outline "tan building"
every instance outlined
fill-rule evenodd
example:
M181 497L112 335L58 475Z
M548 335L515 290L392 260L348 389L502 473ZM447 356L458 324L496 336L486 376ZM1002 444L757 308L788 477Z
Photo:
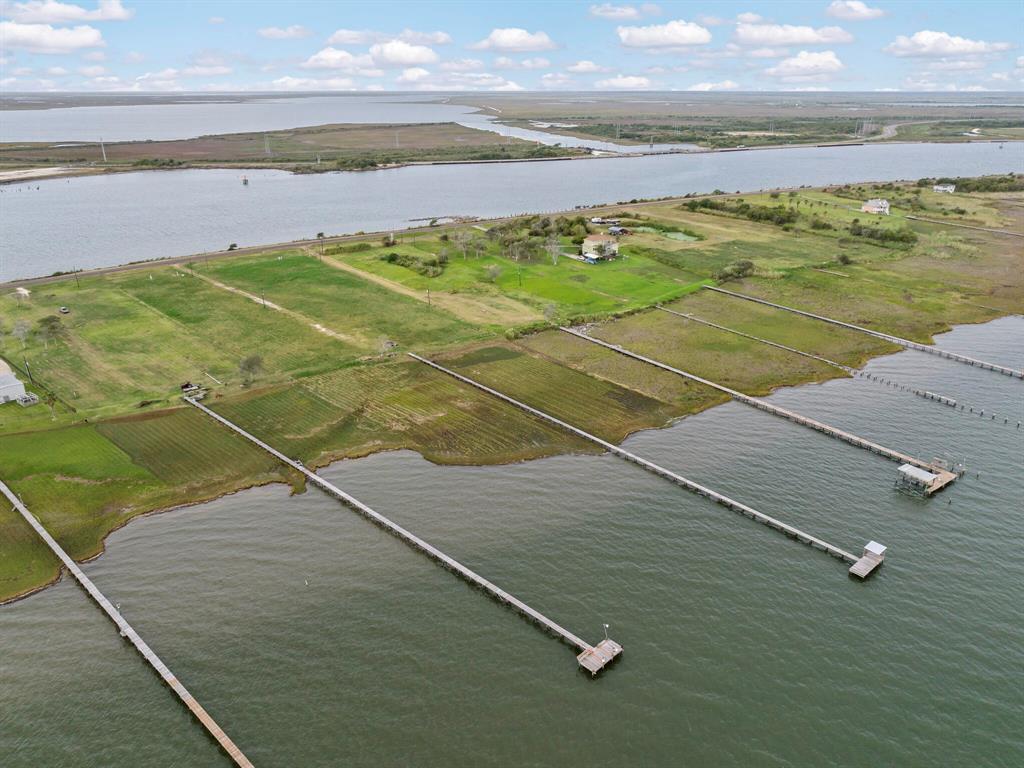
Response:
M861 208L862 212L874 214L886 215L890 215L890 205L888 200L884 199L870 199L863 204Z
M619 255L619 245L616 239L610 235L598 234L586 236L581 246L581 254L585 261L594 262L604 259L612 259Z

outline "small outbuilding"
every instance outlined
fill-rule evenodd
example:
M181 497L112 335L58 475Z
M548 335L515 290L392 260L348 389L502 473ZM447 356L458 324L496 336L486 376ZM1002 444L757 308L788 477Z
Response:
M946 193L951 194L955 192L956 188L956 184L939 184L933 186L933 191L937 193Z
M587 236L583 241L581 248L581 254L583 259L591 263L595 263L600 260L609 260L615 258L619 252L619 245L615 238L609 235L596 234Z
M861 211L867 213L883 215L890 215L890 205L888 200L876 198L877 199L870 199L864 203L861 208Z
M0 358L0 403L5 403L15 401L26 396L26 391L24 385L16 376L7 362Z
M900 484L915 489L927 491L933 486L938 479L940 475L910 464L903 464L898 468Z

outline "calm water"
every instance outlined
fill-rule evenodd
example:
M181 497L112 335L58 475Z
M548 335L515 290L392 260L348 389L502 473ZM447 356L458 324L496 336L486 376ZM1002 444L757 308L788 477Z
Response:
M0 280L227 248L228 244L253 245L311 237L320 231L334 234L402 228L414 219L458 215L490 216L569 209L576 205L712 191L718 187L728 191L899 178L914 179L929 175L970 175L1024 170L1024 143L1007 143L1001 150L998 144L932 144L790 149L514 164L418 166L378 172L295 175L279 171L245 171L251 183L243 187L239 170L209 170L131 173L0 186Z
M1018 766L1024 745L1024 564L1019 547L1024 433L857 379L779 391L772 399L915 454L966 457L972 472L929 502L894 492L895 464L736 403L630 439L630 448L851 550L873 537L891 547L883 569L866 583L852 581L839 562L610 457L567 456L500 468L437 467L408 452L335 464L325 475L593 642L605 621L626 650L622 659L596 682L577 672L572 651L317 491L294 497L274 486L137 521L109 538L107 554L85 568L259 766L736 766ZM67 583L0 610L0 752L5 767L227 765L176 702L76 587ZM1020 414L1024 385L1019 381L910 351L871 362L870 370ZM1024 317L954 330L940 344L1017 366L1024 360Z
M541 131L501 125L493 122L500 116L478 111L473 107L446 103L420 95L366 96L360 95L265 99L237 102L219 102L94 106L37 110L0 110L0 141L95 142L184 139L215 134L267 131L334 123L397 124L457 122L466 126L548 144L558 144L614 151L646 151L644 147L555 135ZM694 147L686 144L654 145L657 149Z

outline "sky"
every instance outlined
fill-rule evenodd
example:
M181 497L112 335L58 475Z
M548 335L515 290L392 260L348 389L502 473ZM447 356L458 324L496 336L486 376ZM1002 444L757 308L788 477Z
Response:
M1020 91L1024 85L1024 6L1019 0L898 1L866 0L803 0L799 2L663 2L659 3L521 2L191 2L187 0L103 0L75 3L52 0L0 0L0 89L4 91L463 91L588 91L808 91Z

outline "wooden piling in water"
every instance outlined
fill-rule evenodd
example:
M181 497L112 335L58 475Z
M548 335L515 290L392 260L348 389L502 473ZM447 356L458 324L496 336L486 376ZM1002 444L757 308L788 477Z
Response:
M955 473L824 423L741 392L621 347L587 335L568 327L560 327L562 331L625 356L651 365L725 393L735 400L796 423L902 464L911 464L940 476L937 482L927 491L929 495L953 482L957 477Z
M211 736L239 768L253 768L252 764L235 744L148 645L142 639L116 608L101 592L6 484L0 481L0 491L40 537L92 599L117 626L121 635L129 641L193 714Z
M925 352L972 366L994 371L1011 377L1024 379L1024 371L1010 368L979 360L938 348L869 329L846 322L775 303L759 298L713 286L705 285L703 288L734 297L746 300L857 331L907 348Z
M470 378L413 353L407 353L411 357L458 380L496 397L514 406L600 446L610 453L637 465L679 486L696 493L765 525L780 531L793 538L847 562L854 563L859 559L854 555L836 546L697 483L544 412Z
M307 468L303 464L288 457L267 443L187 395L185 401L302 474L311 483L416 549L455 573L471 584L484 590L499 601L512 607L525 617L578 650L577 660L580 666L595 675L622 652L622 645L606 639L593 646L576 635L406 529L400 526Z

